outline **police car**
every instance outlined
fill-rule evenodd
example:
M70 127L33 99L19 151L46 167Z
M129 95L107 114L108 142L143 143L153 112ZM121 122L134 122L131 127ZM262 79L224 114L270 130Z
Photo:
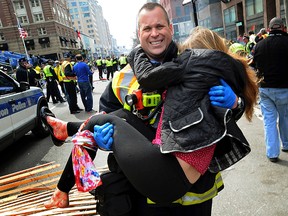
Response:
M41 138L49 135L49 129L45 126L41 120L40 115L40 110L42 106L48 106L47 101L41 89L37 87L30 87L28 83L19 83L5 73L0 70L0 151L1 151L8 146L25 135L27 132L31 131L36 136Z

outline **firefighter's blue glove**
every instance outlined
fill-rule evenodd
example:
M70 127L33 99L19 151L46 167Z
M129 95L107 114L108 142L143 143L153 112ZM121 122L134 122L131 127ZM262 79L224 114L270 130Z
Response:
M100 149L110 151L112 150L113 138L114 129L113 128L113 124L109 123L105 123L105 124L101 126L99 125L95 125L94 128L94 138L97 144Z
M221 85L211 87L209 92L211 103L212 105L221 107L226 108L232 109L235 103L236 99L236 95L228 84L222 79L220 79L220 81Z

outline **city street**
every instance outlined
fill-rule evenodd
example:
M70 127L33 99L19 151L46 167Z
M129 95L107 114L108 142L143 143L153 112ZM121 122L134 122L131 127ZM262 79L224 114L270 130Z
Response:
M287 195L288 189L288 174L287 170L288 162L288 153L281 152L279 163L272 163L266 157L265 150L263 124L260 111L257 107L253 121L249 122L243 117L238 123L251 146L251 153L232 167L222 172L222 176L224 180L225 187L213 201L213 216L284 216L288 215ZM51 161L55 161L63 167L71 150L72 146L69 142L61 147L57 147L53 145L49 136L36 145L31 143L19 153L17 157L11 154L3 156L1 160L1 167L0 176L10 171L15 171ZM54 105L49 103L50 107L56 116L66 121L81 121L86 119L90 115L84 112L74 115L69 114L67 103ZM93 92L94 100L94 109L98 111L98 99L109 81L104 81L94 80L94 86L95 88ZM96 167L101 167L105 165L107 153L102 151L98 151L95 161ZM83 108L79 93L78 96L78 105ZM32 139L26 136L25 141ZM99 76L94 74L95 79Z
M284 216L288 215L287 197L288 187L288 174L287 170L288 164L288 154L281 151L279 163L272 163L266 158L265 149L263 125L262 118L259 116L260 110L255 110L259 117L255 117L250 124L245 118L240 119L239 125L250 144L252 149L251 153L233 167L222 172L222 176L224 180L225 187L214 200L213 209L213 216L233 215L234 216Z

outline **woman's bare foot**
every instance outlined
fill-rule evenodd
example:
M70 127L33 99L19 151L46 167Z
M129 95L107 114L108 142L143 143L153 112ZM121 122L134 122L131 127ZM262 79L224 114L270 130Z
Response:
M66 140L68 136L67 127L67 122L61 120L50 116L47 116L47 122L53 129L53 134L57 139L65 141Z
M60 208L64 208L69 206L69 198L68 193L63 192L56 188L55 193L54 191L53 195L50 200L44 203L45 208L49 209L55 207Z

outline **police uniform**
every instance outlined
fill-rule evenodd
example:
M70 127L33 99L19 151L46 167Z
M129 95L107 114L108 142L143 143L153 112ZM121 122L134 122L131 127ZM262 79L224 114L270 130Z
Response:
M71 114L79 113L79 108L77 104L77 100L76 83L76 76L74 72L73 74L73 67L71 63L69 61L65 60L62 64L61 66L61 70L63 78L63 81L65 89L66 97L69 105L69 109Z
M127 58L123 55L121 55L119 59L120 70L121 69L123 69L127 64Z
M103 79L102 71L103 69L102 63L102 59L100 58L99 57L96 61L96 63L98 70L99 74L99 78L100 80Z
M59 100L62 104L62 102L65 102L61 95L60 94L58 87L58 85L56 81L57 79L57 77L54 70L50 64L48 64L44 67L43 71L46 79L47 85L47 100L49 101L51 95L53 103L57 103Z

